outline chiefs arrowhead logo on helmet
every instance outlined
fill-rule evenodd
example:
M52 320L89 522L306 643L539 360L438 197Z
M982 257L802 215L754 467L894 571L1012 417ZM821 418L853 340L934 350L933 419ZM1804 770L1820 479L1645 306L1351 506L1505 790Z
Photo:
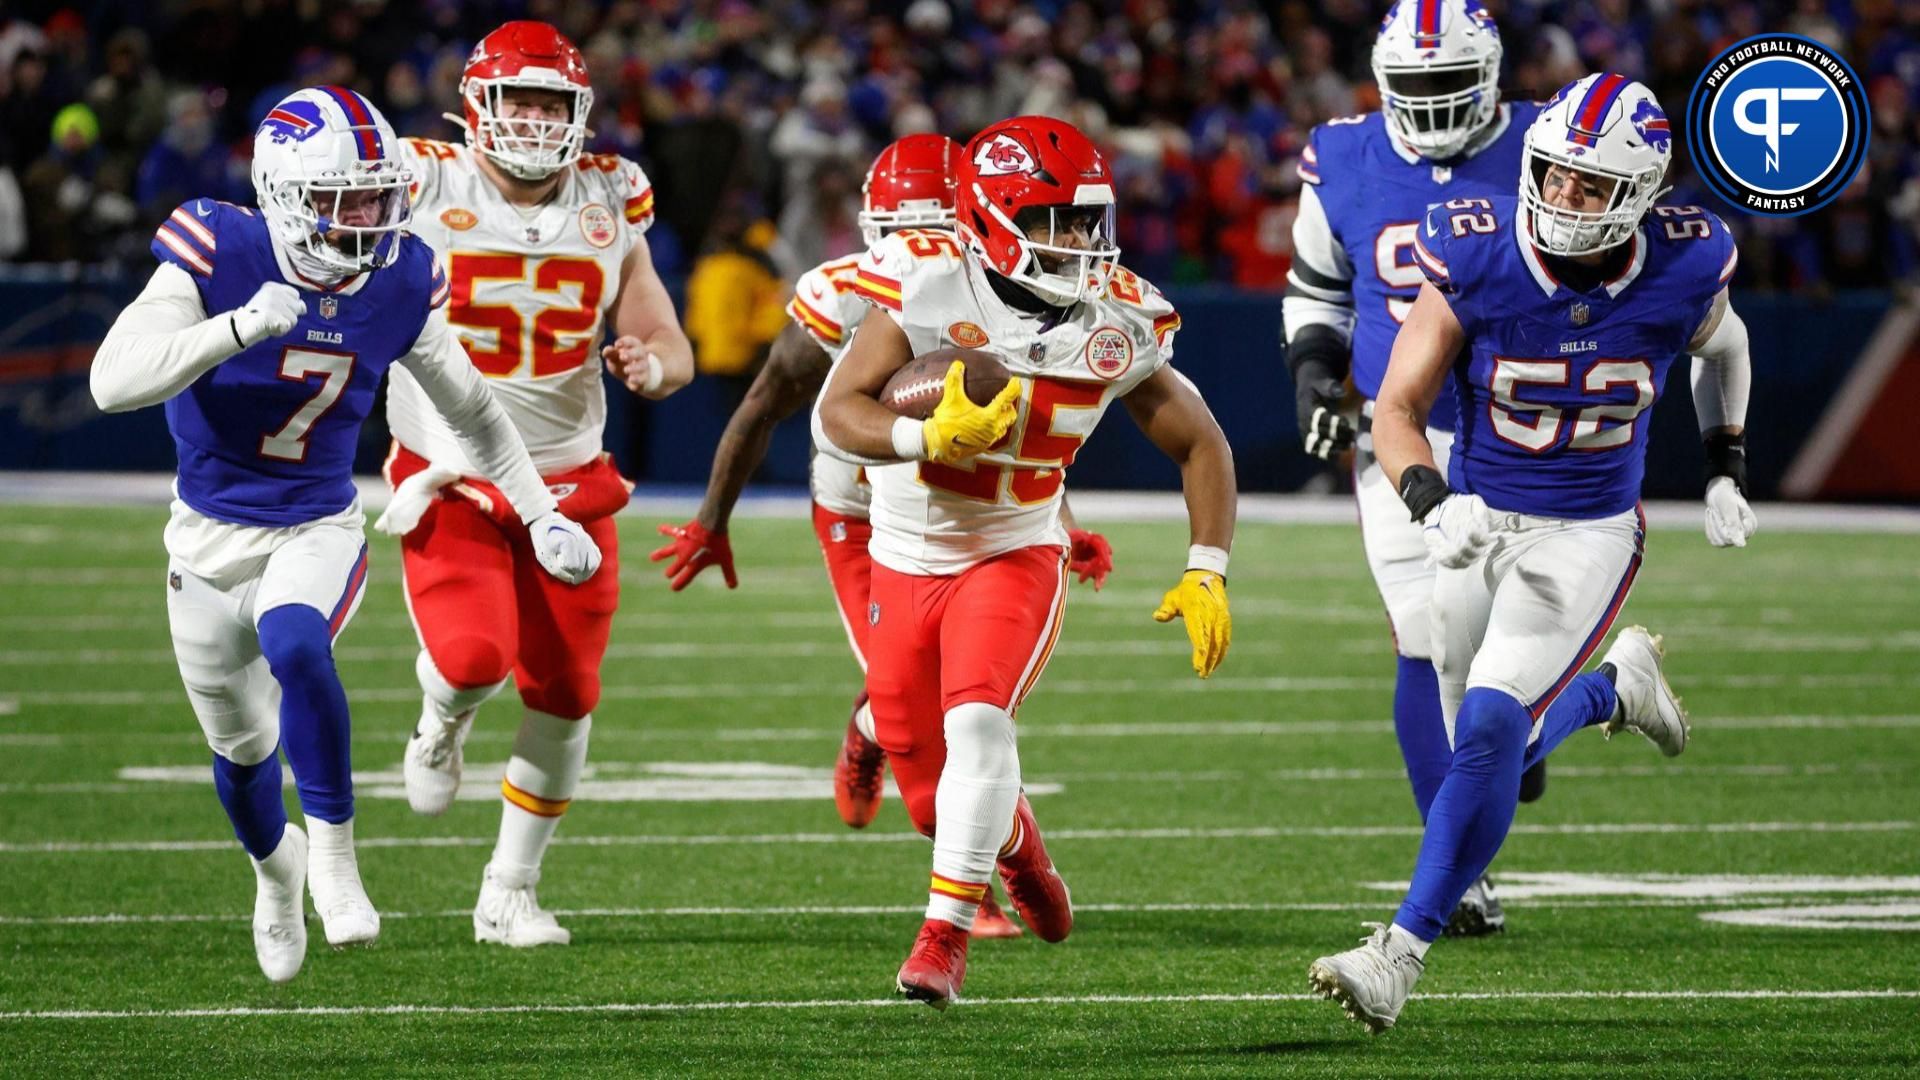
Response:
M1008 134L1000 133L976 147L974 155L974 164L978 173L985 176L1033 173L1036 167L1033 156L1020 142Z

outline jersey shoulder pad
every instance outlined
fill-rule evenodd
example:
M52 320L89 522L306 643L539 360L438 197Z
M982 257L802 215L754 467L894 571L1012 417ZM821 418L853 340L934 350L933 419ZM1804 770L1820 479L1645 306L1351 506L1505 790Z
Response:
M1148 333L1164 356L1171 354L1173 336L1180 327L1180 316L1171 303L1158 288L1150 282L1122 266L1116 266L1109 277L1106 296L1111 308L1125 321L1144 325Z
M1530 100L1510 100L1505 103L1509 110L1509 130L1523 132L1533 124L1545 107L1544 103Z
M863 306L854 289L855 276L863 257L855 255L821 264L807 271L797 282L794 294L787 307L789 316L824 346L832 348L844 343Z
M1321 186L1326 179L1344 176L1343 165L1349 169L1358 160L1370 130L1383 129L1377 112L1334 118L1315 127L1310 134L1308 143L1303 151L1299 167L1300 177L1305 182Z
M406 137L401 140L404 149L404 158L413 174L410 193L416 202L432 199L443 189L446 171L455 165L468 153L467 148L447 142L417 137Z
M232 243L233 219L242 215L253 216L253 211L209 198L198 198L181 204L157 227L151 246L152 253L161 261L174 264L200 280L212 277L217 254L219 236L226 231Z
M1431 205L1415 234L1414 257L1425 278L1444 293L1459 294L1505 252L1514 250L1514 213L1519 200L1504 195L1455 199Z
M859 260L853 280L854 291L861 299L898 313L912 296L936 288L957 275L964 274L968 256L953 233L942 229L902 229L884 237Z
M429 243L408 232L400 237L398 252L392 264L376 273L370 285L377 284L394 300L394 311L419 310L411 307L414 302L425 301L428 309L441 307L448 298L449 284L437 255Z
M1715 212L1700 206L1657 205L1645 221L1652 248L1662 249L1662 257L1672 263L1678 276L1675 287L1686 291L1710 296L1726 286L1737 268L1738 254L1736 242L1726 223Z
M582 154L573 166L589 181L589 189L621 210L622 217L629 227L644 235L654 222L654 197L651 182L642 168L635 162L618 154Z

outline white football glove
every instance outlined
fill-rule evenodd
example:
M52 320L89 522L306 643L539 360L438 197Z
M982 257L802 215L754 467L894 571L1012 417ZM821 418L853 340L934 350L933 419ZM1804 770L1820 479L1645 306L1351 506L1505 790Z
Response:
M578 523L554 510L541 515L527 526L538 561L548 574L565 583L578 585L592 577L601 564L602 554L596 543Z
M1709 481L1705 494L1705 531L1710 544L1715 547L1744 547L1757 528L1757 518L1731 477L1718 475Z
M306 304L293 286L280 282L266 282L259 287L247 304L231 313L232 324L235 334L245 347L288 333L306 310Z
M460 474L436 465L430 465L400 483L393 493L387 508L374 523L374 530L390 536L405 536L414 529L439 495L440 489L460 479Z
M1449 496L1426 516L1422 535L1429 552L1429 562L1450 569L1459 569L1477 560L1492 546L1494 538L1490 510L1479 495L1454 494Z

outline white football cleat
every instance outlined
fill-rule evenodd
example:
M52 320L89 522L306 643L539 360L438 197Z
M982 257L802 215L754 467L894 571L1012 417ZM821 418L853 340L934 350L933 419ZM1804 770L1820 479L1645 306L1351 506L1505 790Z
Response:
M437 817L447 810L456 797L460 785L463 766L463 746L477 710L469 710L451 719L444 719L428 698L423 707L423 714L407 745L403 760L404 785L410 806L418 814Z
M1615 684L1620 707L1618 717L1607 722L1602 730L1608 738L1623 727L1640 733L1656 745L1665 756L1677 756L1685 749L1690 734L1687 713L1664 676L1662 638L1641 626L1632 626L1620 632L1602 661L1615 666Z
M307 945L304 903L304 883L307 871L308 846L306 836L298 826L288 822L280 842L266 860L251 859L256 873L256 900L252 923L253 940L259 965L268 979L275 983L285 983L294 978L302 968Z
M308 885L329 945L336 947L372 943L380 933L380 916L368 898L360 878L354 849L352 819L336 825L309 817Z
M1365 923L1374 930L1360 947L1316 960L1309 968L1309 986L1313 992L1340 1003L1350 1017L1366 1025L1375 1035L1392 1027L1423 971L1425 962L1410 948L1394 939L1387 924Z
M1452 913L1443 932L1447 937L1474 937L1504 932L1504 910L1496 895L1493 882L1488 876L1482 875L1468 889Z
M500 871L489 864L484 873L482 886L473 916L475 938L477 942L500 944L518 948L570 944L570 931L558 925L553 916L540 908L535 890L539 877L538 870L518 874Z

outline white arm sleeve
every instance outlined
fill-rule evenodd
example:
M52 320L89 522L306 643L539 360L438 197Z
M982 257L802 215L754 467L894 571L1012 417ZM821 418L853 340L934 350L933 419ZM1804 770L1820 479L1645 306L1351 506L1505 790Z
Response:
M1310 325L1327 325L1344 341L1350 341L1355 318L1351 285L1354 272L1343 248L1333 234L1314 185L1303 185L1292 234L1294 253L1282 309L1286 336L1290 343L1301 329Z
M1689 350L1693 353L1691 383L1697 418L1701 432L1728 426L1744 426L1751 382L1749 338L1743 321L1725 300L1724 291L1708 319L1710 324L1718 314L1717 325L1703 325L1704 341L1697 335Z
M142 293L118 317L96 351L90 372L91 393L100 410L111 414L161 403L185 390L204 373L242 350L227 313L208 318L197 288L189 274L170 262L159 265Z
M432 309L412 350L400 359L436 408L462 440L475 466L504 493L525 523L555 509L557 501L539 477L510 418L496 402L492 392L449 329L445 307Z
M826 432L820 412L820 403L826 396L826 389L840 369L837 362L830 368L820 392L816 394L811 411L811 429L815 446L818 451L840 460L860 466L877 467L900 463L903 459L885 459L865 457L842 448L833 443Z

